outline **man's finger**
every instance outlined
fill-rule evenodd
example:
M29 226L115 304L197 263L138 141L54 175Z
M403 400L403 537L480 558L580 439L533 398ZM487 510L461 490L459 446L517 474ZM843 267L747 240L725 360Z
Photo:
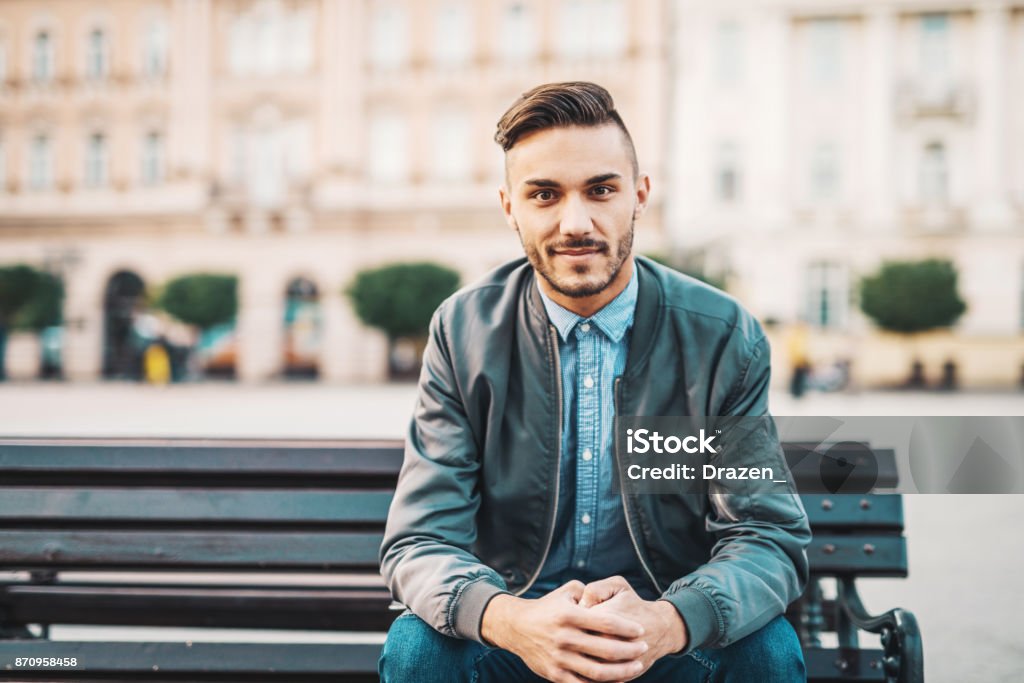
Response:
M595 610L581 608L572 610L566 614L566 623L570 625L586 631L590 631L631 640L641 637L644 633L644 628L640 623L619 615L611 611Z
M575 652L611 662L627 662L639 659L648 649L647 643L641 640L625 640L582 632L580 632L568 639L566 646Z
M626 580L620 576L611 577L587 584L582 596L579 600L580 605L584 607L590 607L605 601L611 598L616 594L627 591L632 591L632 588Z
M628 662L619 662L615 663L601 662L576 653L567 653L560 666L591 681L613 682L627 680L636 676L642 672L644 667L642 662L635 660Z
M565 594L573 603L578 603L583 595L585 588L585 584L577 580L572 580L555 589L556 593L560 592Z

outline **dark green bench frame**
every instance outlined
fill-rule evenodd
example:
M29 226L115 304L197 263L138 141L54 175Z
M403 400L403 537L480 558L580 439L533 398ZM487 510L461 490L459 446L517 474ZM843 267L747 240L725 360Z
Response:
M48 641L49 624L286 629L337 631L385 631L396 613L378 575L377 552L402 455L398 442L0 440L0 571L22 571L26 578L0 581L0 677L18 657L76 657L80 668L17 669L20 680L185 680L374 681L379 644L95 642ZM895 681L913 683L922 680L921 641L913 615L898 609L873 618L862 607L853 579L864 576L906 576L907 566L900 496L804 493L815 534L809 553L814 578L806 594L787 614L800 631L811 681ZM69 581L61 573L71 571L216 572L227 582ZM292 572L364 576L352 585L307 585L302 582L232 582L233 575ZM786 452L797 480L813 481L821 454L805 444L787 444ZM880 464L875 486L895 485L892 452L875 451ZM880 634L884 649L860 647L858 631ZM822 599L821 580L835 576L839 592L836 600ZM839 648L821 648L822 632L835 631Z

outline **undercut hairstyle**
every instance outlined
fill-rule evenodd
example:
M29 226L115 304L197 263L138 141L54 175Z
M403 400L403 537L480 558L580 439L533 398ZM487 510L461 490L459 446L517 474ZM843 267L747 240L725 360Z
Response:
M596 84L588 82L564 82L545 84L534 88L525 93L506 111L498 122L494 139L506 153L523 137L536 132L553 128L577 126L592 127L614 124L622 131L633 168L634 177L638 176L639 170L635 148L630 133L615 108L613 99L607 90Z

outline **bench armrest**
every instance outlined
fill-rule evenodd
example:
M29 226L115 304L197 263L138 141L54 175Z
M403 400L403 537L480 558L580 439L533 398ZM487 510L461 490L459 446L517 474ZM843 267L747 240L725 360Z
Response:
M923 683L923 650L921 634L915 617L912 612L899 608L893 609L879 615L872 615L867 612L856 589L854 577L838 577L838 600L841 609L853 624L859 629L872 633L880 634L884 653L883 666L889 683Z

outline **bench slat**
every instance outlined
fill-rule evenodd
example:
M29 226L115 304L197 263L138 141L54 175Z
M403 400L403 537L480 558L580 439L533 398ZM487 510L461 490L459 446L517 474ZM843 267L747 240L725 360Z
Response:
M881 681L885 680L882 667L883 652L879 649L864 649L853 652L830 648L804 648L804 656L808 680L817 683L835 683Z
M387 610L392 598L386 588L291 588L209 587L199 586L170 588L150 585L77 586L24 584L9 586L0 592L0 604L7 620L14 623L51 623L105 625L187 626L197 627L385 631L398 613Z
M287 681L291 675L375 673L381 645L377 644L351 643L219 643L43 641L0 641L0 667L13 666L15 657L77 658L77 669L36 667L47 671L48 680L81 680L85 674L97 674L103 672L157 672L196 675L222 673L240 674L274 671Z
M376 523L384 525L393 492L388 490L371 491L251 490L213 489L208 490L79 488L14 487L0 489L0 525L8 526L19 521L108 520L143 522L267 522Z
M177 568L272 569L315 569L332 570L355 568L377 571L377 555L382 539L382 533L364 532L287 532L147 531L34 530L30 531L0 531L0 568L50 567L60 569L105 567L131 569L173 567Z
M823 534L815 534L807 551L812 573L823 575L843 575L905 577L907 573L906 539L900 536L879 534Z
M403 448L401 441L386 441L351 445L339 441L336 446L305 447L300 445L269 446L258 444L239 446L214 442L196 444L164 442L159 445L113 445L91 441L86 444L69 444L57 442L33 444L0 444L0 471L13 472L21 471L115 473L147 473L163 474L169 472L287 474L324 475L397 474L402 462Z
M816 533L828 529L837 530L850 528L902 530L904 526L902 499L901 495L844 495L822 494L801 494L802 499L811 523L812 528Z

